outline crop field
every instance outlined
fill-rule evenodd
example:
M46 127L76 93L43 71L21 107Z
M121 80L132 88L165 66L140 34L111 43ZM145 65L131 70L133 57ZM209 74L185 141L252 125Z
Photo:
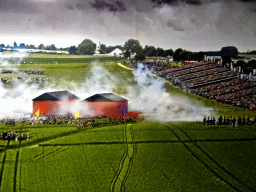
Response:
M239 56L250 59L256 59L256 55L250 54L241 54L237 55Z
M88 127L81 129L77 129L76 123L67 125L37 124L32 125L17 123L13 125L0 124L0 132L13 130L17 132L30 132L30 139L17 141L0 140L0 188L2 192L53 191L113 192L128 191L132 192L151 191L230 191L256 191L256 163L255 159L256 137L256 126L208 126L200 122L155 122L148 120L129 123L108 124L108 119L97 120L103 123L97 126ZM74 83L74 87L85 86L93 75L100 75L93 72L96 66L104 73L102 85L107 86L109 81L112 85L111 89L116 93L124 93L129 91L129 86L136 85L132 72L117 65L118 59L104 58L100 60L87 56L69 56L32 54L26 59L29 63L31 58L35 64L22 64L16 67L20 70L43 70L57 82L63 81L67 84ZM199 96L184 92L166 83L165 88L169 93L179 96L184 96L213 109L218 115L231 116L255 116L256 112L212 101Z
M185 122L161 123L143 121L135 123L112 125L107 124L96 127L91 127L83 129L77 129L75 124L71 125L29 125L1 126L1 130L12 129L18 131L29 131L32 137L28 140L16 141L2 141L0 157L1 161L1 191L252 191L256 190L255 179L255 170L256 166L254 150L256 146L256 128L247 126L240 128L224 127L210 127L199 122L189 123Z

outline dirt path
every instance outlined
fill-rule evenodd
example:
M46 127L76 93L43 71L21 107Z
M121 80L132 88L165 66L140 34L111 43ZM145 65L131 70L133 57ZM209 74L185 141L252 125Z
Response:
M134 69L127 67L124 65L120 63L118 63L116 64L123 68L130 70L132 70L133 72Z

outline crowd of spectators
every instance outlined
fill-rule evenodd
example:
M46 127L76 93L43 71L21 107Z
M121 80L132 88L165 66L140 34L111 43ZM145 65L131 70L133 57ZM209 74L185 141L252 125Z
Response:
M195 78L207 76L213 74L213 75L217 75L217 74L229 71L228 69L224 68L215 68L213 69L208 70L204 71L201 71L196 73L192 73L181 76L178 77L179 80L183 81L185 80L189 80Z
M256 109L256 82L251 79L244 79L240 78L238 73L230 71L229 67L224 67L204 61L185 65L181 67L172 67L171 65L167 65L163 63L153 62L143 62L144 66L152 70L156 74L168 80L172 80L172 83L179 86L187 91L197 94L201 96L221 102L253 110ZM130 63L132 68L137 68L137 62Z
M198 87L194 89L191 89L191 92L208 98L215 99L215 97L219 95L226 94L253 87L256 87L256 82L239 78L237 78L230 80L221 82L219 83L209 85Z
M219 95L221 96L216 96L216 99L214 100L221 102L234 105L244 107L242 108L256 109L255 96L256 92L256 88L255 87L251 87L253 88L245 89L231 93L227 94Z
M205 64L203 65L197 66L192 68L184 69L186 70L181 70L174 72L173 71L171 75L174 77L177 77L192 73L198 72L200 71L204 71L209 69L218 68L219 66L220 65L210 64Z
M230 72L226 72L218 74L214 74L206 76L205 76L198 78L189 80L185 82L186 86L191 87L192 87L199 84L204 84L213 82L213 81L228 79L232 77L236 77L237 75L237 73L229 71Z

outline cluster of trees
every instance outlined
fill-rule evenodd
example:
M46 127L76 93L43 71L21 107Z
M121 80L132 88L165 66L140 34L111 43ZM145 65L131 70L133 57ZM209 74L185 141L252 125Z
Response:
M149 46L147 45L143 48L138 40L130 39L123 44L125 45L109 46L108 47L104 44L100 44L99 51L102 54L106 54L112 52L115 48L119 48L120 50L124 51L124 56L129 58L132 54L136 53L135 60L142 60L146 57L156 57L154 56L162 57L173 56L173 60L177 62L180 61L191 60L202 61L205 54L211 56L221 56L226 63L231 61L231 58L238 58L238 51L236 47L231 46L223 47L220 51L210 52L193 52L185 50L180 48L174 51L170 49L165 50L161 48L156 48L153 46ZM67 51L71 54L76 55L76 54L83 55L92 55L95 53L96 45L93 41L89 39L85 39L77 46L72 46L64 48L60 48L59 50ZM5 46L4 44L0 44L0 48L22 48L37 49L50 50L58 50L54 44L45 46L44 44L41 44L37 47L31 44L26 46L23 42L18 46L16 42L14 42L13 47L9 46L10 45ZM247 66L249 71L251 66Z
M5 44L0 44L0 48L14 48L18 49L16 48L23 49L36 49L51 50L57 50L56 46L55 45L55 44L44 46L46 45L40 44L37 48L36 46L32 44L28 45L29 44L25 45L25 43L20 43L19 47L15 41L13 45L14 46L7 45L6 47ZM69 49L68 47L67 50Z
M256 69L256 60L251 60L247 62L249 63L244 62L246 61L240 60L238 61L234 64L234 67L238 67L241 66L242 70L243 68L244 73L249 74L251 72L253 72L253 69Z
M199 52L193 52L184 50L180 48L176 50L175 51L173 55L173 60L177 62L180 61L191 60L202 61L204 58L205 53L201 51Z
M116 48L118 48L124 52L125 57L130 57L131 54L135 53L142 58L147 56L151 57L156 56L164 57L173 55L173 50L171 49L165 50L161 48L156 48L153 46L147 46L147 44L143 50L143 48L138 40L133 39L129 39L129 40L125 42L123 46L122 45L112 46L108 46L108 47L104 44L100 44L100 47L99 52L102 54L110 53L111 52ZM77 46L79 47L73 46L72 45L69 49L69 54L74 54L91 55L95 53L96 45L94 42L89 39L85 39Z
M222 56L222 57L225 62L225 63L229 63L231 60L231 58L237 58L238 56L238 51L236 47L230 46L226 46L228 47L223 47L222 46L221 51L209 52L192 52L184 50L180 48L175 51L173 55L173 57L174 61L178 61L193 60L202 61L204 56L204 55L213 56Z

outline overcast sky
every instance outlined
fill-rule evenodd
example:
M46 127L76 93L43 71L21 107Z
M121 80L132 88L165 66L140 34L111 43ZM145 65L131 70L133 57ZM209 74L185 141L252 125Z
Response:
M220 50L224 46L236 46L240 52L245 52L248 50L256 50L256 0L124 0L15 0L0 0L0 43L8 44L12 46L15 40L19 46L20 43L39 45L41 42L45 45L55 44L58 47L67 47L81 43L83 39L91 39L96 43L100 42L108 45L124 45L125 41L131 38L138 39L143 46L150 45L167 49L171 48L174 50L178 48L194 51Z

